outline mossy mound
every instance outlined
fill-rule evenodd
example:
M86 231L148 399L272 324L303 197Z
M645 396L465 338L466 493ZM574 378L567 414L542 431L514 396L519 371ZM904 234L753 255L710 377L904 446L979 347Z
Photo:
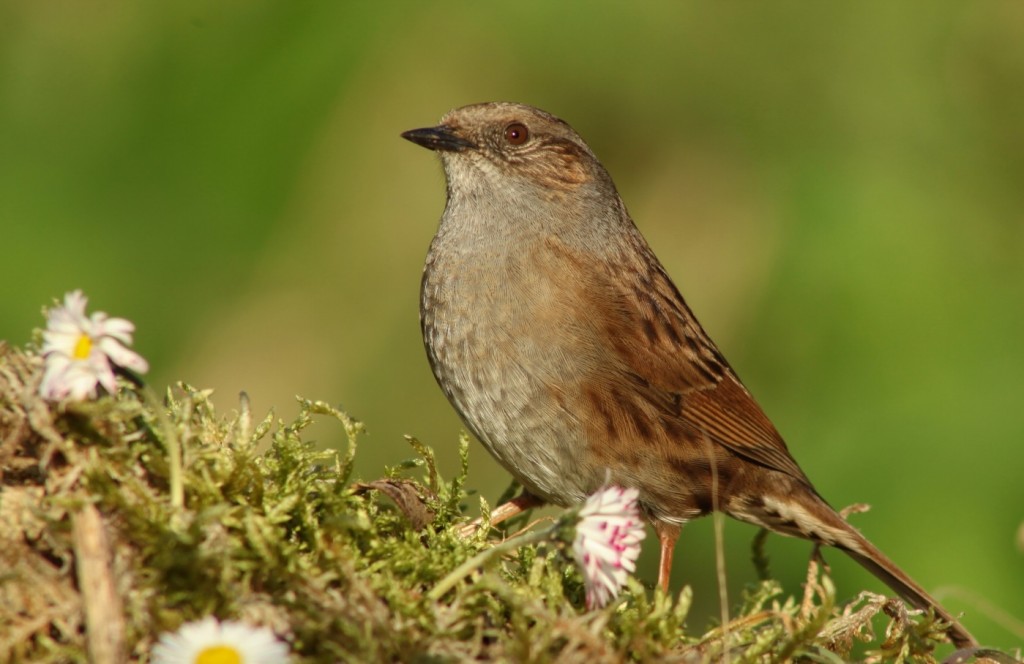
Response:
M145 661L158 635L208 614L268 626L290 645L297 661L535 662L702 661L716 660L777 661L796 659L837 662L856 657L876 661L929 661L942 636L938 625L895 600L867 593L849 606L835 608L832 584L812 566L803 598L784 598L773 581L751 589L735 619L701 636L685 631L689 591L672 598L633 581L613 605L590 613L583 608L583 581L558 542L524 546L470 576L436 602L426 593L461 563L488 547L486 528L462 539L451 526L465 521L468 441L460 440L462 468L449 482L439 475L430 449L411 439L415 459L385 470L377 481L357 482L350 477L361 425L323 402L303 401L296 421L252 420L244 396L239 409L226 417L216 413L208 392L180 384L158 400L148 388L125 380L116 394L85 403L50 404L37 396L43 361L33 352L0 344L0 662ZM336 419L340 452L319 450L301 438L313 418Z

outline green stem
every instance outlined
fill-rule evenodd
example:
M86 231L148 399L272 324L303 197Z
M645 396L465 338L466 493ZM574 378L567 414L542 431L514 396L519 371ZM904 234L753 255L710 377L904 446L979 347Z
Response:
M172 424L167 416L165 406L148 385L140 388L145 400L149 402L156 414L159 426L164 438L169 458L169 479L172 509L179 510L184 506L183 474L182 465L182 451L176 428Z
M478 568L482 567L493 558L526 545L538 543L550 539L556 527L539 531L530 532L518 537L506 540L480 552L460 565L444 578L427 593L427 598L432 601L437 601L460 581Z

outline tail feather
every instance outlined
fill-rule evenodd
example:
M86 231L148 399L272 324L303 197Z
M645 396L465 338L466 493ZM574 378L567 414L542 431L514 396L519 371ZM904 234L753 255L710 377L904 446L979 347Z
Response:
M749 501L742 505L733 504L729 511L736 517L786 535L799 537L841 549L912 605L923 610L933 610L939 618L950 625L947 632L954 644L960 648L977 647L977 641L944 607L853 527L812 490L806 491L797 490L782 496L762 495L754 506Z
M856 548L843 545L839 545L846 553L912 605L923 610L932 610L942 620L950 625L946 633L958 648L977 647L979 642L944 607L886 556L859 533L850 527L851 532L857 541Z

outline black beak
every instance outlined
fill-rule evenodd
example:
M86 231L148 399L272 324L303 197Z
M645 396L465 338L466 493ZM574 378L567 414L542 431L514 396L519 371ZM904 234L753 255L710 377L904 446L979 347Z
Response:
M430 150L459 152L468 149L474 149L478 147L476 144L457 135L452 127L441 125L435 127L415 129L404 132L400 135L406 139Z

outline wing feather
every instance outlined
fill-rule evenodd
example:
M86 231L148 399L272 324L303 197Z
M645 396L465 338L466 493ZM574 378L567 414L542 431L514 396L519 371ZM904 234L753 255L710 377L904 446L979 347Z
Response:
M643 260L617 266L613 271L595 278L588 286L591 310L598 316L622 381L643 384L648 397L664 410L669 403L677 412L667 415L677 419L672 430L698 432L745 459L782 472L809 484L805 475L791 455L783 439L701 326L660 264L641 239ZM693 445L692 436L677 436L677 445Z

